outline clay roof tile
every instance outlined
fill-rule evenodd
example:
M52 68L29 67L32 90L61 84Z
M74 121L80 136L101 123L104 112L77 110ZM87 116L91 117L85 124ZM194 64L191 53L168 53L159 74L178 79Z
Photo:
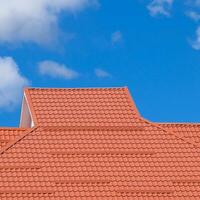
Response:
M157 124L149 122L140 116L127 88L57 89L42 89L30 88L25 92L34 122L34 127L30 129L0 129L0 140L8 140L0 149L0 199L7 200L56 200L67 199L71 200L88 199L114 199L118 200L125 199L167 200L186 199L197 200L200 196L200 149L196 143L199 130L198 125L171 125Z

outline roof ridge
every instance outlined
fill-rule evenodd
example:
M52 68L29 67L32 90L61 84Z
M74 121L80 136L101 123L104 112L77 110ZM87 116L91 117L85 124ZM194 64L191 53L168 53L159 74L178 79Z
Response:
M141 116L142 119L149 124L151 124L151 125L159 128L164 131L169 133L186 142L189 144L191 144L195 147L196 147L200 148L200 145L199 145L195 143L190 140L180 136L180 135L175 133L174 131L170 131L164 128L160 125L157 123L157 124L146 119Z
M18 127L20 128L16 127L0 127L0 130L10 130L23 131L27 130L27 128L22 128Z
M154 123L164 125L200 125L200 122L195 123L193 122L152 122Z
M179 136L179 135L175 133L168 130L167 130L161 126L160 127L159 123L155 123L150 121L146 119L142 116L140 115L139 110L138 110L134 101L131 95L129 90L128 89L127 87L126 89L127 93L130 101L131 101L132 106L135 108L136 112L136 114L137 114L139 118L143 120L149 124L150 124L159 128L163 130L164 131L165 131L174 135L178 138L185 141L185 142L189 142L187 143L194 145L196 147L200 147L200 145L196 144L193 142L192 142L189 140Z
M41 89L41 90L45 89L50 90L55 90L53 89L57 90L61 89L68 90L73 90L71 89L75 90L86 89L84 90L97 89L103 89L101 90L106 89L126 89L127 87L128 86L123 86L119 87L121 86L117 87L118 86L114 87L76 87L78 88L74 87L69 88L59 87L54 87L56 88L50 87L28 87L24 89L26 90L37 89Z

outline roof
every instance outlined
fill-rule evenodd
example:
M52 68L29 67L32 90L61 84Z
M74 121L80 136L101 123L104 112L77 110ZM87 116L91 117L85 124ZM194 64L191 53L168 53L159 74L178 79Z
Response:
M31 102L33 112L34 112L37 123L43 126L74 126L78 127L91 126L131 126L136 119L137 111L133 104L128 92L127 88L109 88L69 89L36 89L32 88L34 89L30 89L26 92Z
M173 131L175 133L176 133L187 140L193 143L194 143L199 146L200 144L200 124L188 123L160 123L159 125L166 129L166 130Z
M0 128L0 149L7 145L9 143L13 141L16 137L20 135L24 132L25 132L26 129L20 128Z
M4 200L25 200L40 199L44 200L85 199L113 199L120 200L124 199L151 200L200 199L200 149L196 144L187 140L180 135L166 129L161 125L152 123L142 118L139 114L127 88L111 88L107 89L27 89L25 93L35 124L34 128L22 132L0 150L0 197Z

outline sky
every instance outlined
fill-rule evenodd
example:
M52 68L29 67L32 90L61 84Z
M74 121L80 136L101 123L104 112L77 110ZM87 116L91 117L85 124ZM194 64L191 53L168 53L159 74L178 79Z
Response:
M128 0L124 1L104 0L36 0L32 1L20 0L6 1L0 0L0 110L0 127L19 127L23 87L60 87L64 88L95 87L115 87L128 86L141 115L146 119L157 122L200 122L200 0Z

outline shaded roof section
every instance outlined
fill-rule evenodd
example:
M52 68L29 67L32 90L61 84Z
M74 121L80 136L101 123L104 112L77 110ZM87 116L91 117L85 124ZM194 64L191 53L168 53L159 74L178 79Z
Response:
M180 123L159 123L159 125L166 129L166 130L171 131L178 134L179 135L183 138L190 141L195 144L200 145L200 124Z
M101 126L105 126L109 127L118 126L122 127L125 126L132 126L136 119L135 117L138 113L136 108L130 96L129 92L127 88L92 88L88 89L29 89L25 92L30 98L32 109L35 115L38 124L44 126L74 126L83 127L88 126L92 127Z
M7 145L9 143L15 140L16 137L20 135L26 131L26 129L16 128L0 128L0 149L1 149Z

